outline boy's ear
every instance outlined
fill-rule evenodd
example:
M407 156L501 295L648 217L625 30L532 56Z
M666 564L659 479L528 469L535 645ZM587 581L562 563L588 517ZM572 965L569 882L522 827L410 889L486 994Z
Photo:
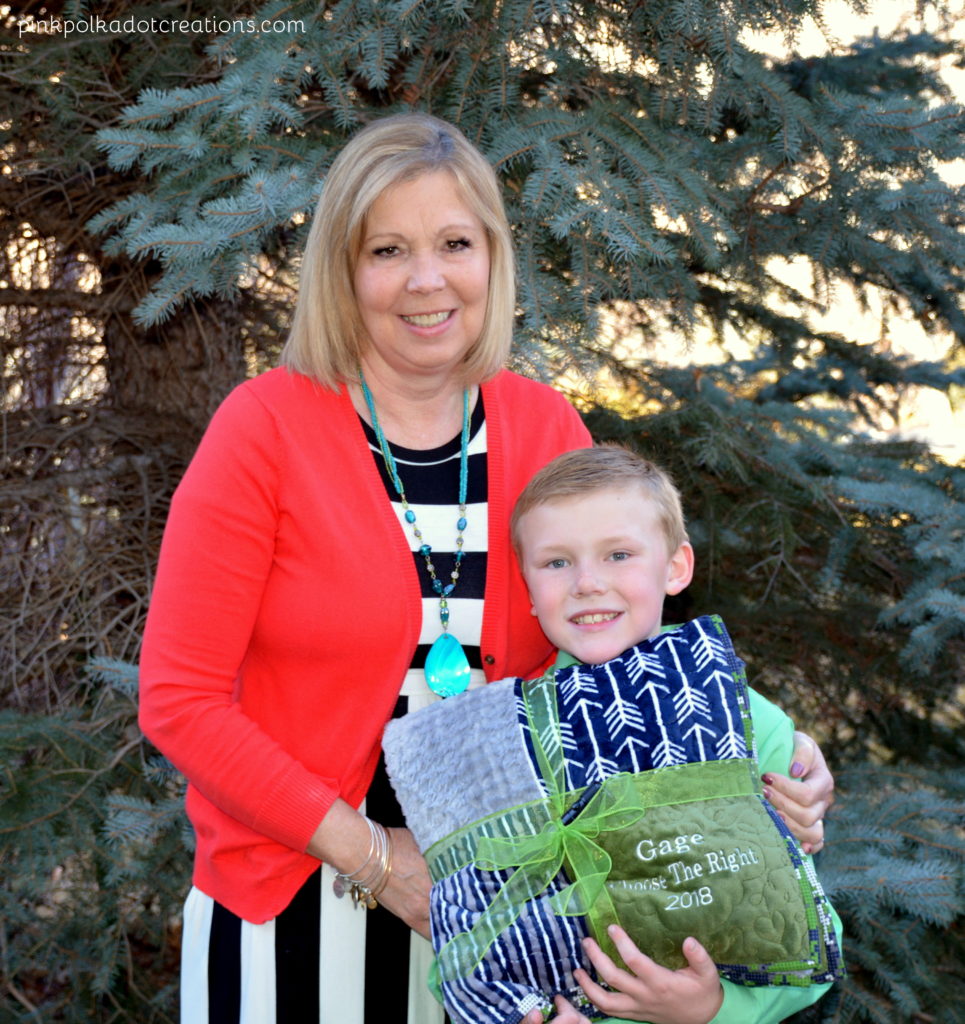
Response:
M667 582L665 592L669 595L676 595L688 586L692 579L694 567L694 553L690 542L683 542L672 555L668 565Z

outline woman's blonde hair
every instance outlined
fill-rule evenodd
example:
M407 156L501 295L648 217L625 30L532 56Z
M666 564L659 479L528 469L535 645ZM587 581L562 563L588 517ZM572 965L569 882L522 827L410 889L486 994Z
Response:
M671 554L688 540L680 495L670 476L660 467L632 451L619 445L602 445L597 447L573 450L559 455L535 474L518 497L511 515L510 529L514 549L519 553L519 525L522 518L535 508L569 498L611 488L640 486L646 496L656 507L661 528Z
M515 309L515 287L511 235L495 173L485 158L456 127L425 113L397 114L377 120L358 132L337 156L326 177L309 232L302 261L299 292L291 328L281 354L281 363L334 389L340 382L355 379L366 340L352 284L368 212L386 188L431 172L446 171L453 176L469 209L484 223L489 246L490 264L487 308L481 335L466 357L463 370L466 383L478 383L496 374L509 355Z

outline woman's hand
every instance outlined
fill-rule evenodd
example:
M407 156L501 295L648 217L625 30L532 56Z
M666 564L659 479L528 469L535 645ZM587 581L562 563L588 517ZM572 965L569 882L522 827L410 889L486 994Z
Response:
M392 844L392 869L388 884L378 898L379 902L425 938L430 939L429 920L429 894L431 882L426 863L418 849L411 831L404 828L389 828Z
M392 849L391 870L387 884L378 897L378 902L424 937L429 938L429 894L431 882L426 863L418 849L411 831L404 828L391 828L386 830L390 837ZM373 850L373 838L368 819L340 798L335 801L309 841L306 852L342 872L349 873L372 869L368 860Z
M573 973L584 992L594 1005L611 1016L627 1020L649 1021L653 1024L708 1024L717 1013L723 1000L723 993L715 964L701 944L692 938L685 939L682 949L689 966L675 971L662 967L640 951L622 928L613 924L608 931L629 971L619 968L593 939L584 939L583 946L600 978L610 986L610 991L595 983L584 970L578 969ZM575 1024L586 1020L569 1006L565 1016L562 1009L557 1019L563 1024Z
M806 733L794 732L795 746L788 776L768 772L763 777L765 795L801 843L804 853L817 853L824 846L824 817L833 802L834 781L819 747Z

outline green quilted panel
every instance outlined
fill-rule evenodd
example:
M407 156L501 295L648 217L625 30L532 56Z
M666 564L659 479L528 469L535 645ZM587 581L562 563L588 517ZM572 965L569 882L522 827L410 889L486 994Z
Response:
M607 885L621 923L644 952L671 969L687 965L680 948L687 935L698 937L718 964L746 964L808 958L810 951L800 884L784 842L757 796L749 795L710 799L678 805L649 807L642 821L620 832L602 834L598 840L614 860Z

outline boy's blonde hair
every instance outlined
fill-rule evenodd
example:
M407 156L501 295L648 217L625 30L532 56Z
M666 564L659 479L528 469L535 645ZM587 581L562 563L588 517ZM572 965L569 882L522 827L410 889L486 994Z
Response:
M575 450L559 455L534 475L521 493L513 509L510 525L512 542L517 555L520 551L519 523L526 514L535 508L560 500L609 488L628 487L634 485L641 487L646 497L657 506L660 524L667 541L669 553L673 553L688 540L679 492L667 473L655 464L629 449L614 445L601 446Z

